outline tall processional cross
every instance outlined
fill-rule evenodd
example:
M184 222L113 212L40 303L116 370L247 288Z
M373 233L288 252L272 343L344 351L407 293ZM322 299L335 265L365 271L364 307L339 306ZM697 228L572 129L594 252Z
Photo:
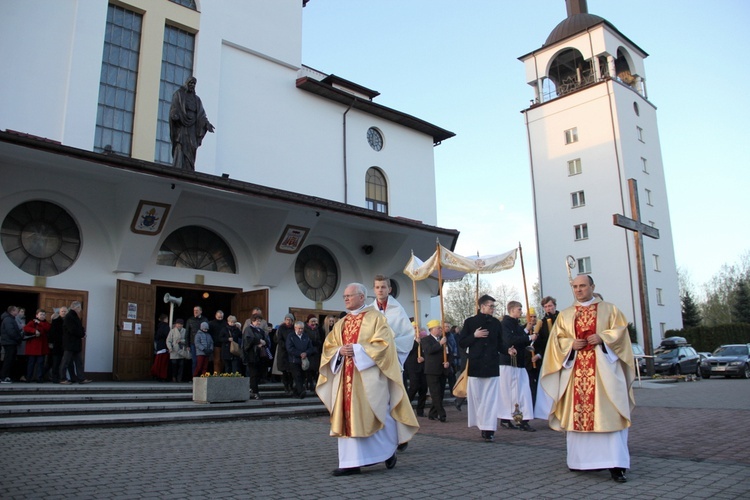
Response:
M653 355L647 282L643 243L643 235L659 240L659 231L652 226L641 222L637 184L636 180L632 178L628 180L632 219L619 214L613 214L613 224L633 232L635 241L636 259L638 270L640 304L644 344L648 373L654 373Z

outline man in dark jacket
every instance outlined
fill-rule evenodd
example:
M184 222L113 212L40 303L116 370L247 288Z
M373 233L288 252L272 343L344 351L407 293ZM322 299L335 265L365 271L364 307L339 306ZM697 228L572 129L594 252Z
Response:
M527 360L526 368L529 374L532 395L532 399L536 408L537 395L539 376L543 359L550 333L559 313L556 309L556 299L550 296L546 296L541 301L544 312L544 317L535 325L534 332L538 335L536 340L533 345L534 350L530 360ZM532 366L535 362L536 367ZM546 418L545 414L542 418Z
M195 371L197 360L194 342L195 336L200 329L201 324L210 321L202 313L202 308L199 306L195 306L193 310L194 316L187 319L185 326L186 334L186 339L190 347L192 360L192 365L191 374Z
M501 420L500 426L507 429L518 429L531 432L535 431L528 423L529 418L533 418L533 406L527 371L525 367L526 349L537 336L531 332L524 329L519 320L522 313L522 303L515 301L510 301L507 306L508 314L502 319L502 349L500 353L500 390L499 394L500 410L498 415ZM513 423L514 414L519 410L523 415L519 427Z
M68 311L63 320L63 348L64 352L60 368L60 384L69 385L74 382L67 379L65 375L71 360L75 367L77 381L81 384L87 384L93 381L85 378L83 372L82 344L86 334L85 329L80 318L82 311L82 304L78 301L73 301Z
M302 366L303 360L307 359L307 363L309 363L309 358L315 353L315 349L310 338L305 331L305 324L301 321L297 321L294 325L294 333L289 335L286 340L286 348L291 372L294 380L296 396L303 400L306 394L304 382L304 370Z
M497 428L499 381L499 353L501 349L501 335L502 327L499 320L493 316L495 308L495 299L488 295L484 295L478 299L479 314L465 320L459 339L459 347L468 349L468 377L467 390L468 412L468 427L477 426L481 431L482 438L489 442L494 440L494 434Z
M427 325L429 334L421 339L422 351L425 357L424 370L432 402L432 405L428 415L430 420L438 419L442 422L446 422L446 413L443 406L443 400L448 371L450 366L450 358L445 355L446 349L447 339L443 333L443 329L439 320L430 320Z
M49 378L52 383L59 383L61 379L60 376L60 365L64 354L63 343L63 324L64 318L67 314L68 308L62 305L54 315L53 313L48 339L50 346L50 363Z
M5 356L0 375L0 382L5 383L11 383L10 373L16 356L18 346L22 343L23 334L16 320L19 310L17 306L9 306L6 311L2 315L0 323L0 343L5 352Z
M424 372L424 363L425 359L421 351L420 343L414 340L412 349L405 361L404 367L408 380L408 388L407 395L410 402L417 396L416 416L424 417L424 409L428 390L426 378Z

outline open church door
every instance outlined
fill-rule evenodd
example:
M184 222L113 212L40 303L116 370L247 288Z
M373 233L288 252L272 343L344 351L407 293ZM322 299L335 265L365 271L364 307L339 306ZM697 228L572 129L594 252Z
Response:
M264 317L268 322L274 323L268 317L268 289L262 289L253 291L238 293L232 299L231 313L236 317L238 322L243 326L245 321L251 317L252 311L255 307L259 307L262 311Z
M113 379L121 381L142 380L150 380L150 370L154 356L155 306L155 288L149 284L118 280L117 285L113 371Z

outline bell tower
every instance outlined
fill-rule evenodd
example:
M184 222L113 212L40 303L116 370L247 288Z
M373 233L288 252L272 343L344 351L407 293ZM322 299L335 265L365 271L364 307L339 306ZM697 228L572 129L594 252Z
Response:
M643 256L653 345L658 345L666 330L682 328L681 310L667 196L655 105L648 97L645 63L648 54L604 18L589 13L586 0L566 0L567 16L551 32L541 47L518 58L525 66L526 81L533 91L529 107L522 111L528 136L541 293L557 297L560 309L573 302L565 264L569 254L576 259L572 275L590 273L596 282L596 290L622 310L638 331L638 342L643 342L640 284L633 233L613 224L613 215L620 214L632 218L628 179L636 179L641 221L659 230L659 239L645 239Z

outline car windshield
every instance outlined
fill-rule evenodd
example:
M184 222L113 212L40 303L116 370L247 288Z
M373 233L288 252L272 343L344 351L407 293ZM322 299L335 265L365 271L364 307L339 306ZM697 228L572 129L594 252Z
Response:
M671 359L677 356L677 349L669 349L661 348L655 353L658 358L667 359Z
M714 351L713 356L748 356L748 348L745 346L721 346Z

